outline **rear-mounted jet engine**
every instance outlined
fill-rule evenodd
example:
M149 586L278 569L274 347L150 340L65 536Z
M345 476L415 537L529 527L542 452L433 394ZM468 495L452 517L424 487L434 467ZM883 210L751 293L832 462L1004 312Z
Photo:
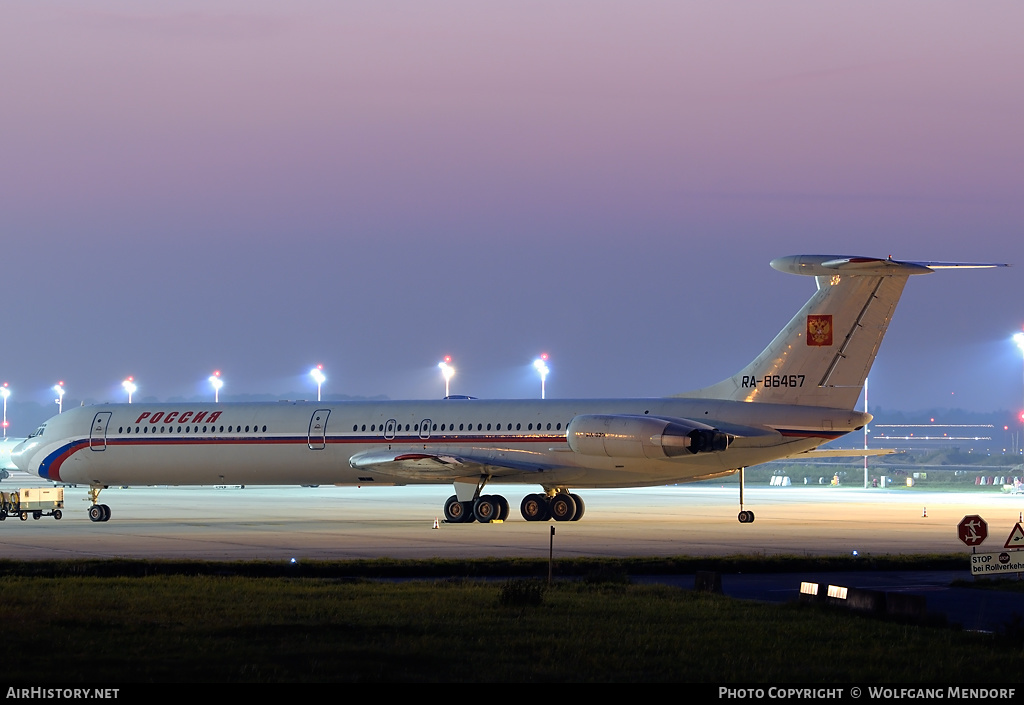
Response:
M647 416L619 415L580 415L573 418L567 429L568 444L573 451L582 455L627 458L668 459L700 453L725 451L729 445L729 436L713 427L683 419L669 419Z

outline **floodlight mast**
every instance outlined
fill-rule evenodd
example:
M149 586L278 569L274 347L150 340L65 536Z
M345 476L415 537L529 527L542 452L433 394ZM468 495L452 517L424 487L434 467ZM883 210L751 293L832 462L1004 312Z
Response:
M58 384L54 385L53 390L57 393L58 397L54 400L58 407L58 414L62 413L62 401L65 391L63 385L63 381L60 381Z
M321 401L321 388L326 379L325 375L323 373L323 364L318 364L317 366L311 369L310 373L317 385L317 398L318 402Z
M546 394L545 385L546 377L550 371L546 363L548 358L547 353L543 353L539 358L535 360L533 364L540 376L541 380L541 398L545 400Z
M7 400L11 393L7 382L4 382L2 386L0 386L0 395L3 399L3 420L2 424L3 428L3 437L6 438L8 425L7 416Z
M137 391L137 387L132 376L130 376L122 382L123 389L124 388L128 395L128 403L131 404L132 402L132 396L135 391Z
M220 371L216 370L213 375L209 376L209 381L215 392L215 403L219 403L219 391L222 387L224 383L220 376Z
M1024 332L1018 332L1013 336L1013 340L1016 344L1022 353L1024 353ZM1019 418L1024 424L1024 412L1023 410ZM1020 445L1024 446L1024 442Z
M438 364L438 366L442 373L445 383L445 399L450 395L450 381L455 373L455 368L451 366L451 356L445 356L444 360Z

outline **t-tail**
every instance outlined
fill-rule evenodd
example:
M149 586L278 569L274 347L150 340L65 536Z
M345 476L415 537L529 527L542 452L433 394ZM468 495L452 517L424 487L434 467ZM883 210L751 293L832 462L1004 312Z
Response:
M1007 265L966 263L910 262L874 258L820 255L798 255L774 259L770 265L779 271L815 276L818 290L757 358L735 375L714 385L678 396L849 409L854 408L908 278L912 276L949 268L987 268Z

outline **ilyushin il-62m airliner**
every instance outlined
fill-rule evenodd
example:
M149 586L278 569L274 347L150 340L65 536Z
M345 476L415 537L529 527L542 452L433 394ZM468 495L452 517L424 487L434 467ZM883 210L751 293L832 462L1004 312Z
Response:
M803 255L778 258L770 264L779 271L815 276L818 289L761 354L737 374L712 386L672 397L649 399L520 400L447 399L422 401L228 403L218 404L107 404L77 408L54 417L10 451L17 468L51 481L90 487L90 520L109 521L111 509L97 500L101 490L110 485L360 485L453 484L456 491L444 505L448 523L505 520L511 511L504 496L483 491L493 485L540 486L521 501L520 512L527 521L578 520L584 515L584 501L573 490L667 485L740 473L739 522L751 523L755 516L743 506L743 468L792 456L862 454L866 451L816 450L820 445L863 427L872 417L854 408L908 277L940 269L1005 265L898 261L860 257Z

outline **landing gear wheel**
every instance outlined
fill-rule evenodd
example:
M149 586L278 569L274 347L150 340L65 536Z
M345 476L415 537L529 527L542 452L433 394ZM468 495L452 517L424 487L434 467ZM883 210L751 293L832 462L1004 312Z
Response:
M557 521L568 521L572 520L576 513L576 507L575 502L569 494L563 494L559 493L550 499L550 509L551 517Z
M499 517L500 512L498 504L495 500L494 496L486 495L481 497L473 504L473 514L477 521L481 523L487 523Z
M745 510L740 512L739 511L738 519L740 523L753 523L754 519L754 512Z
M99 522L103 521L106 514L103 510L102 505L97 505L95 504L89 507L88 512L89 519L93 522Z
M571 521L579 521L583 516L585 512L585 505L583 499L579 495L575 494L570 494L576 505L576 512Z
M445 519L449 523L466 523L472 520L472 514L468 510L467 503L459 502L456 495L452 495L446 502L444 508Z
M108 505L101 505L104 515L101 521L105 522L110 520L111 515L111 511Z
M59 510L54 510L53 515L53 516L55 520L59 520L62 518L62 514L61 510L57 509Z
M522 515L526 521L545 521L549 519L550 515L546 499L543 495L537 494L528 494L522 501L520 509Z
M42 514L41 511L36 511L34 512L33 513L33 520L37 520L41 519Z
M28 517L28 512L21 512L20 515L20 520L23 521L27 521Z
M494 498L498 505L498 514L497 519L503 522L507 520L510 514L510 507L506 497L499 495L495 495Z

